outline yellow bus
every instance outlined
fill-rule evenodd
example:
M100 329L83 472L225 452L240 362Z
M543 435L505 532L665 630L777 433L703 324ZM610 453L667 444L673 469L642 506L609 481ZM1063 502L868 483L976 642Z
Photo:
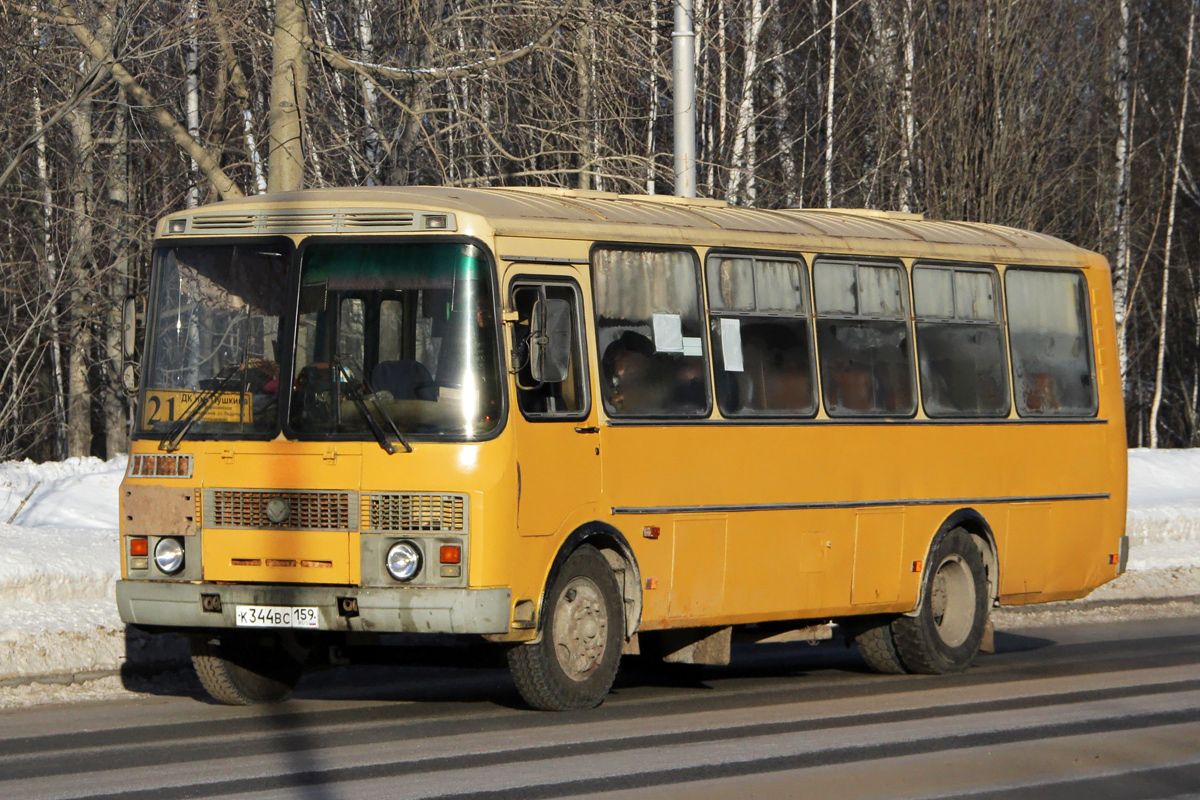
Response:
M1080 598L1125 569L1126 446L1108 267L1102 257L1048 236L992 225L945 222L870 210L754 210L712 201L551 189L397 187L308 191L235 200L173 214L157 225L133 447L122 489L120 614L129 625L190 634L197 673L212 696L228 703L278 702L332 645L395 641L395 633L482 637L504 648L520 695L537 709L592 708L609 692L623 652L687 663L727 663L732 639L849 638L878 672L946 673L966 669L985 643L990 607Z

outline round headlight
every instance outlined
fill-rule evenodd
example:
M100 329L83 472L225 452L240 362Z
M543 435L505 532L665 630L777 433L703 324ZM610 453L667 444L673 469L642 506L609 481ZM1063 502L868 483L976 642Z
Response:
M406 582L412 580L420 571L422 560L421 551L413 542L402 541L393 545L388 551L386 557L386 567L391 576L397 580Z
M183 547L179 540L172 538L163 538L157 542L154 552L154 561L159 570L167 574L173 574L179 572L184 566L184 552Z

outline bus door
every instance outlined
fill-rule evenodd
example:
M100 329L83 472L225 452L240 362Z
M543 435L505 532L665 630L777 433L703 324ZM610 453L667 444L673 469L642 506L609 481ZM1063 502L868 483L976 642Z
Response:
M517 412L509 416L516 435L519 489L518 530L524 536L554 535L580 507L594 503L599 493L600 475L599 440L596 412L590 398L580 289L573 279L518 275L509 282L509 307L517 318L512 324L512 348L510 366L515 378Z

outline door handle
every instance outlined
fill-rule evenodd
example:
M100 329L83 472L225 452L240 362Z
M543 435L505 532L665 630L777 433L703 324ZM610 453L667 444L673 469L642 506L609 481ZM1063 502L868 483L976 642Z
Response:
M574 427L575 432L585 434L594 434L599 432L599 427Z

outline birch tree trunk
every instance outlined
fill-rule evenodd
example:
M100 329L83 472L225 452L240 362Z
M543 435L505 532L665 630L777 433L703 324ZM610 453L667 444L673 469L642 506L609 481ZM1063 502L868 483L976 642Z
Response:
M694 7L697 23L701 23L696 30L696 52L698 61L699 87L698 97L703 98L699 109L702 115L701 128L703 132L697 157L697 164L705 163L706 188L706 196L711 197L715 196L716 168L716 135L714 105L710 95L713 72L713 61L706 33L709 16L712 12L710 6L699 0Z
M829 62L826 105L826 141L824 182L825 190L825 203L827 208L833 208L833 165L834 149L833 144L835 85L837 54L837 38L838 0L831 0L831 15L829 45Z
M783 17L777 1L771 6L777 28L772 49L772 66L773 70L772 91L775 114L775 130L778 143L780 164L783 176L785 205L789 207L796 207L798 194L796 167L793 155L795 136L789 120L789 95L784 65L784 58L782 38L782 23Z
M61 287L54 240L53 213L54 206L50 180L50 173L45 130L43 126L43 110L40 83L35 79L33 86L34 115L38 128L36 147L37 172L41 207L43 258L46 276L46 302L51 306L48 318L51 371L51 390L53 410L54 459L61 460L67 457L67 435L68 427L64 400L66 395L62 364L62 349L59 325L60 314L59 299ZM34 42L41 42L40 24L35 20L33 26Z
M727 0L718 0L717 44L718 58L718 113L717 136L711 159L715 163L723 160L725 151L726 141L728 98L727 73L727 54L728 50L727 35L727 26L728 22L726 6ZM711 191L717 191L714 184Z
M186 122L189 135L196 141L200 140L199 57L199 43L195 28L198 23L198 13L197 0L188 0L186 8L188 24L190 28L185 47L185 68ZM186 208L195 208L199 203L199 165L193 157L190 161L190 186L186 196Z
M754 92L756 75L758 68L758 50L761 31L765 19L761 0L751 0L751 14L749 23L744 30L744 53L740 100L735 128L735 137L731 160L733 165L727 189L727 196L730 203L739 204L743 196L741 191L742 183L746 183L745 199L753 203L755 192L754 181L756 132L754 122L755 113Z
M229 74L234 93L238 100L239 114L242 120L242 130L244 145L255 176L255 189L258 194L266 193L267 189L266 171L258 148L250 89L246 76L232 44L232 40L218 4L215 0L209 0L209 18L215 27L220 47L222 61Z
M1149 448L1156 449L1158 445L1157 425L1162 399L1164 363L1168 329L1167 323L1169 299L1170 271L1170 261L1183 143L1185 133L1195 28L1196 4L1193 0L1189 16L1188 40L1175 148L1165 245L1159 327L1159 338L1156 363L1154 392L1152 401L1149 428Z
M915 36L913 10L913 0L904 0L902 15L902 35L904 54L904 63L900 103L902 120L900 171L900 210L907 213L912 212L914 207L914 170L913 159L915 144L915 115L913 101L915 62Z
M94 195L94 147L92 127L92 100L88 98L79 103L67 116L72 138L72 150L74 169L71 180L73 235L67 259L67 269L71 283L68 333L70 344L68 362L67 457L85 457L91 454L92 433L91 414L92 395L89 383L88 369L93 340L91 324L92 300L89 271L94 255L94 242L91 200Z
M383 159L383 150L380 138L378 116L378 99L375 84L363 76L358 76L363 99L364 122L367 128L364 140L364 156L368 166L367 185L376 185L378 181L378 171ZM356 32L360 52L363 60L369 62L374 62L373 27L369 0L359 0L356 17Z
M476 176L475 166L476 162L473 144L473 138L466 134L469 118L471 114L471 104L470 85L467 74L463 73L458 79L459 94L462 96L458 99L451 88L450 95L457 119L457 123L453 128L461 132L460 138L462 151L460 158L455 158L451 147L450 169L458 169L460 164L464 171L463 178L468 184L473 184ZM468 44L463 10L460 3L455 10L456 21L455 31L459 52L464 53L468 52Z
M659 22L658 15L658 0L651 0L650 47L648 78L650 90L646 153L647 161L646 192L650 195L656 194L655 145L655 136L658 113L659 91L657 73L657 58L659 41L658 26Z
M1128 204L1131 154L1129 144L1131 133L1131 74L1129 48L1130 18L1129 0L1120 0L1121 29L1117 41L1115 86L1117 94L1118 124L1116 143L1116 187L1114 202L1114 222L1116 237L1116 249L1113 270L1113 292L1119 369L1123 384L1128 367L1128 357L1125 332L1128 286L1129 258L1129 233Z
M118 89L118 99L112 133L113 146L108 163L108 198L116 218L112 227L114 240L110 246L116 257L106 281L107 297L104 333L105 354L101 379L105 423L106 457L110 459L129 450L129 430L124 391L121 382L121 368L123 357L121 339L121 301L129 291L129 250L131 236L129 232L129 212L128 129L126 115L127 102L123 91Z
M303 0L276 0L273 37L273 57L269 112L270 138L268 165L268 192L290 191L302 188L304 179L304 156L302 122L307 92L308 66L306 42L308 34L306 12Z
M595 113L594 108L592 73L592 64L594 57L594 41L592 29L593 17L592 13L593 7L589 0L581 4L581 23L576 30L575 66L580 95L578 104L579 134L579 167L577 177L577 188L584 190L594 188L592 181L594 166L595 152L592 148L593 140L592 121Z
M331 100L335 106L343 137L349 148L354 138L350 121L350 115L346 107L345 94L345 78L340 70L331 70L324 73L327 83L331 81L334 89L328 92ZM326 46L334 47L334 40L330 29L328 8L314 9L314 19ZM359 184L359 176L356 158L352 157L346 160L354 184ZM375 185L375 180L368 167L367 185ZM370 121L370 112L365 114Z
M874 151L874 164L869 181L864 174L864 182L872 187L882 185L884 197L889 197L898 187L897 175L888 168L891 158L893 109L902 105L902 93L898 63L899 44L902 32L898 29L891 6L895 3L879 0L870 0L871 34L872 47L868 51L869 61L872 65L877 89L875 94L877 107L874 128L869 130L868 139L874 145L870 148ZM871 198L872 192L867 191L865 205L872 206Z

